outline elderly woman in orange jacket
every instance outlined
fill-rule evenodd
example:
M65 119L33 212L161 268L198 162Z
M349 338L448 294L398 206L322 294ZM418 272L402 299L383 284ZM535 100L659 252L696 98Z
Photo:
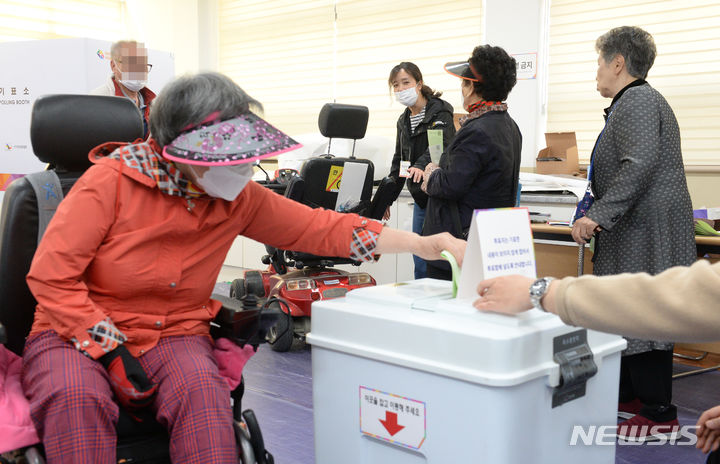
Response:
M260 106L228 78L216 72L181 78L169 85L155 100L150 117L151 139L143 143L101 145L89 154L94 164L79 180L60 205L36 253L26 281L38 302L34 324L25 348L23 385L31 404L32 417L45 446L49 462L115 463L115 427L118 417L118 403L130 409L150 406L158 419L170 431L172 462L195 463L238 463L228 398L229 390L212 355L209 324L221 307L210 296L227 251L238 233L280 248L370 260L384 252L412 252L427 259L438 259L443 248L462 258L465 245L447 234L425 237L384 227L380 223L356 215L309 208L278 195L251 181L252 161L293 148L297 143L249 111Z

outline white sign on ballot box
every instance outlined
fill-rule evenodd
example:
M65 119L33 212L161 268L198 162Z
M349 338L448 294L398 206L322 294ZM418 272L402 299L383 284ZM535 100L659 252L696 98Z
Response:
M506 275L516 274L536 278L536 267L528 208L503 208L501 209L479 210L474 211L468 236L468 241L459 282L457 298L473 300L477 298L476 286L481 280Z
M366 387L361 385L359 389L360 403L360 425L362 433L392 443L414 449L420 449L426 438L426 431L425 402L420 401Z

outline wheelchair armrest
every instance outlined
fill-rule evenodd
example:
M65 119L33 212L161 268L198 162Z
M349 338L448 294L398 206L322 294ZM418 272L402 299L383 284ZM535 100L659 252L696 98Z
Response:
M265 342L265 338L269 329L276 324L280 316L284 314L280 308L259 306L254 301L248 306L248 299L244 302L218 294L212 294L212 298L220 301L223 305L211 325L211 336L216 339L224 337L229 339L241 347L247 344L255 346Z

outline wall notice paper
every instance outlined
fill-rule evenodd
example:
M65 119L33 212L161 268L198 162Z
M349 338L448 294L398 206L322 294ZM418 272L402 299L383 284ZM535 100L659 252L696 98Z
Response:
M535 79L537 75L537 53L525 53L523 54L513 54L512 56L516 61L516 72L517 80Z
M431 157L431 161L435 164L439 164L440 158L444 149L443 144L443 134L442 130L432 129L434 130L427 130L428 142L429 146L428 147Z
M345 162L342 171L341 179L339 181L339 188L338 195L335 207L335 211L345 211L355 206L360 202L368 165L363 163Z
M501 208L503 209L475 210L472 220L458 288L457 299L477 300L477 284L482 280L500 276L517 274L536 279L536 266L528 208Z

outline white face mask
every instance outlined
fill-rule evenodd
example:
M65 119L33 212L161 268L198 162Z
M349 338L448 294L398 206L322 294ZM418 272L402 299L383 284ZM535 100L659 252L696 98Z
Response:
M414 105L417 102L418 96L417 92L414 86L401 91L395 92L395 96L397 101L403 105L410 107Z
M253 175L253 170L251 162L233 166L213 166L206 170L201 176L193 165L188 165L195 175L197 184L210 196L223 199L229 201L234 201L251 179Z
M119 82L129 90L135 92L137 92L146 86L147 80L130 79L126 80L120 80Z

